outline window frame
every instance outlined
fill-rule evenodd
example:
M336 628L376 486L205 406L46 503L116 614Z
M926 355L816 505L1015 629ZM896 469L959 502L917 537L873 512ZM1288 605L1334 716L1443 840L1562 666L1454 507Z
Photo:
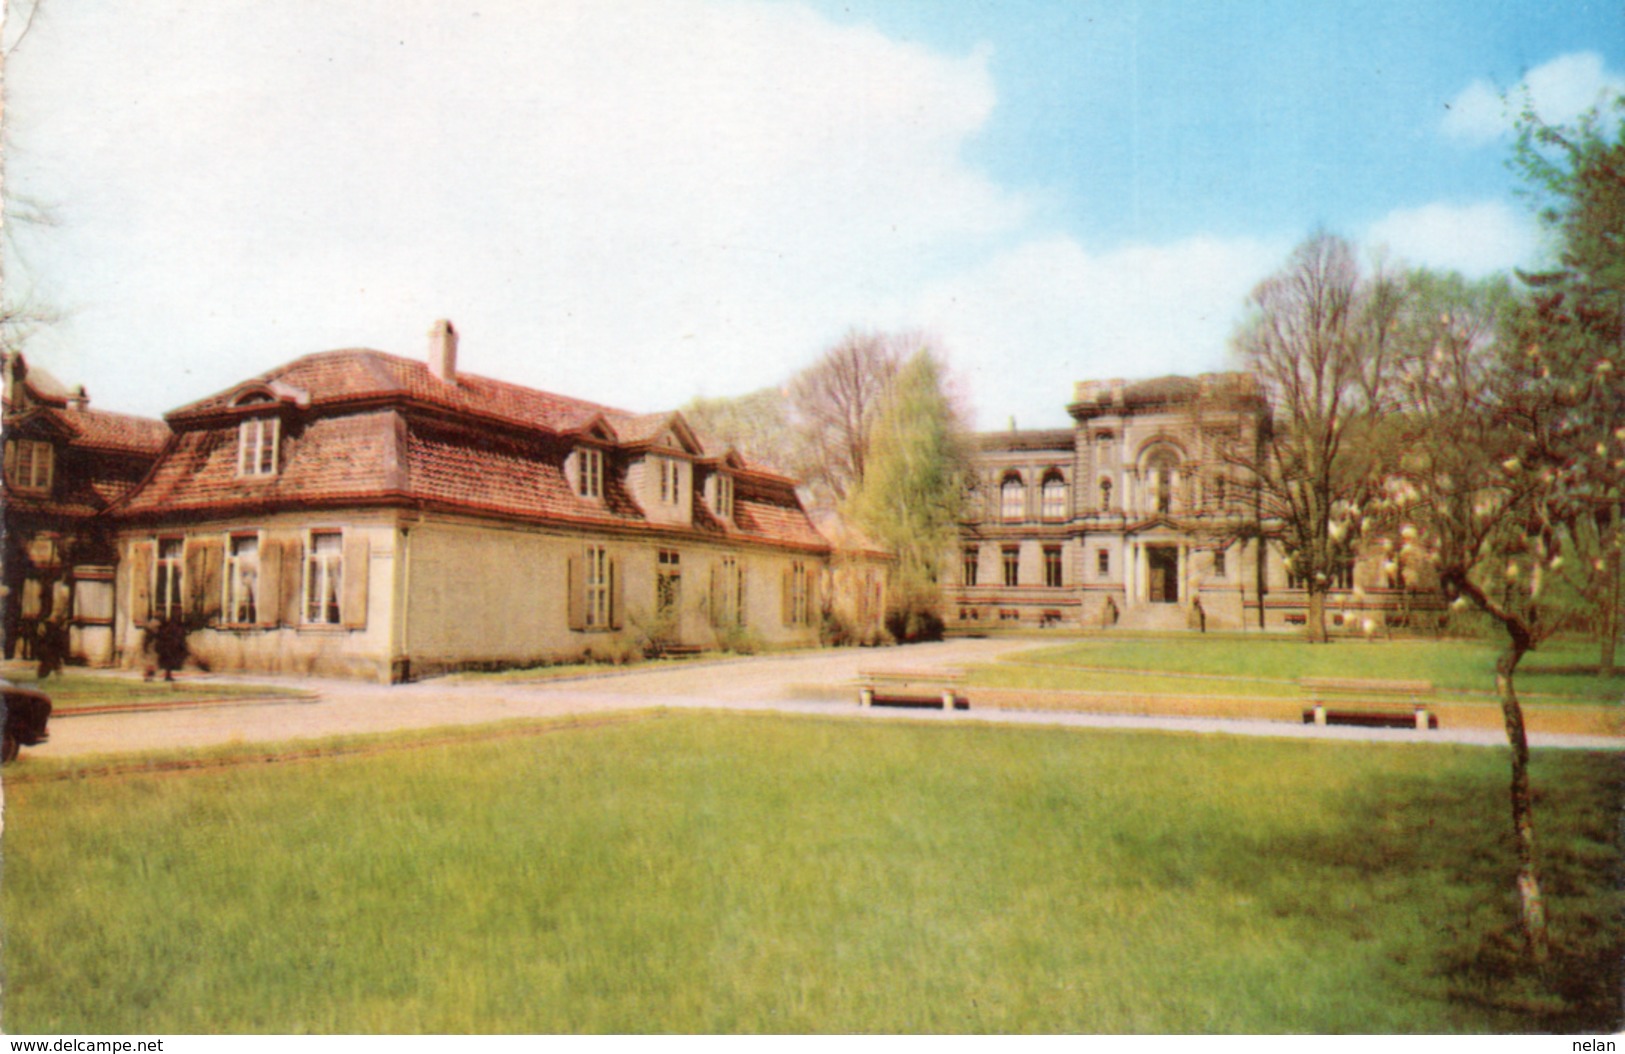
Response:
M719 473L716 478L716 512L720 519L729 521L733 520L735 501L735 492L734 481L731 476Z
M962 552L961 578L962 584L967 587L976 587L978 583L979 572L980 546L965 546Z
M795 626L811 625L810 581L806 564L802 561L792 561L790 577L791 594L790 599L790 625Z
M681 554L678 550L661 549L657 551L655 609L657 618L678 617L680 612L682 580Z
M588 543L584 549L583 590L583 613L585 628L594 631L610 629L610 560L608 546L596 543Z
M1045 585L1049 588L1061 588L1064 584L1064 554L1063 547L1059 545L1047 545L1043 547Z
M7 481L11 488L21 493L44 494L51 492L54 481L55 444L47 440L28 438L17 438L6 441L11 445L11 457L6 458L11 469Z
M681 464L678 459L664 456L653 457L659 476L659 500L662 505L680 506L682 495Z
M1003 546L1001 550L1003 583L1005 587L1016 587L1020 585L1020 546Z
M1064 477L1058 474L1052 474L1043 481L1040 491L1041 515L1042 520L1053 522L1067 519L1068 487Z
M604 491L604 452L596 447L583 445L576 449L576 492L578 496L590 500L602 500Z
M301 572L301 597L300 620L302 625L319 627L344 625L344 532L340 529L313 529L306 534ZM335 539L336 551L323 553L318 542ZM313 602L320 606L319 610L313 607ZM314 611L324 617L315 617Z
M276 475L279 469L280 451L280 416L252 416L239 421L239 445L237 461L237 477L260 477Z
M226 541L222 579L222 597L221 622L228 626L250 626L258 624L260 599L259 593L261 546L261 534L257 531L237 531L229 534ZM248 551L240 551L239 546L252 543Z
M184 610L185 536L159 536L154 539L152 585L150 593L149 610L152 617L160 621L173 617L180 617ZM173 546L173 555L165 556L165 546Z
M1026 521L1026 483L1019 474L1012 473L1006 475L1000 482L1000 520L1004 523L1019 523Z

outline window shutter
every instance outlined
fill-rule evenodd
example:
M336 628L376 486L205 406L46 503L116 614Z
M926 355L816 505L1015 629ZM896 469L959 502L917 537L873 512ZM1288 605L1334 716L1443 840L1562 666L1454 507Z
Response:
M370 546L368 538L363 535L347 533L344 538L342 579L341 616L343 627L351 629L361 629L367 626L367 609L370 572Z
M719 627L722 620L721 615L723 607L719 589L719 569L717 563L712 563L709 572L708 605L708 620L713 627Z
M577 631L585 629L585 587L582 558L576 556L570 556L567 561L567 606L568 628Z
M737 592L736 597L737 607L736 618L737 624L741 627L747 626L747 599L748 595L747 580L747 570L744 566L740 566L737 571Z
M282 601L283 550L279 544L262 536L259 545L259 560L257 605L258 625L264 627L274 627L281 621Z
M609 604L609 624L611 629L619 630L622 626L622 586L620 570L620 558L612 555L607 562L609 578L608 586Z
M792 624L793 612L793 595L794 587L793 578L794 572L793 568L787 568L782 572L781 593L781 618L783 625L788 626Z
M278 599L282 625L298 625L303 619L301 605L303 580L305 575L303 544L298 538L288 538L281 541L280 546L283 553L281 587Z
M131 603L130 616L134 623L146 623L151 616L152 569L155 549L152 542L138 542L131 545L129 579Z
M814 626L820 625L822 618L822 608L820 602L820 573L817 565L812 565L806 568L806 588L808 615L808 624Z
M189 539L185 548L183 608L190 614L208 621L218 620L223 604L222 581L224 554L223 540L216 538Z

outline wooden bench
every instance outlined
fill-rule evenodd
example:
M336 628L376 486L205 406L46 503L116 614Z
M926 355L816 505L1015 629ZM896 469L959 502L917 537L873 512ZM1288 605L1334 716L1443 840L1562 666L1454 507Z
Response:
M1320 725L1345 724L1372 727L1412 728L1422 731L1439 728L1437 715L1430 712L1426 704L1434 690L1429 681L1350 678L1303 678L1298 682L1309 704L1303 711L1303 723Z
M944 709L969 709L969 699L954 688L965 680L965 674L958 670L923 670L889 669L859 672L859 706L934 707Z
M697 644L661 643L656 642L650 649L654 657L663 658L686 658L702 655L703 647Z

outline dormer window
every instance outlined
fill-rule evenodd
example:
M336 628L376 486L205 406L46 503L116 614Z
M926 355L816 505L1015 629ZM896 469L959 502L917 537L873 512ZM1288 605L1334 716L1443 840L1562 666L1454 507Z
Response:
M600 450L590 447L581 447L575 452L577 461L576 482L577 493L582 497L592 499L600 499L603 493L603 456Z
M734 511L734 482L732 478L726 475L718 475L716 479L716 497L715 510L718 517L724 520L732 520Z
M251 418L241 422L239 428L239 447L238 476L274 475L278 467L278 452L280 433L280 420L274 417L266 418Z
M54 472L54 446L46 441L27 439L8 440L6 447L6 479L11 487L20 492L45 493L51 490Z
M681 466L678 460L670 458L655 458L656 465L659 475L659 500L663 505L681 505Z

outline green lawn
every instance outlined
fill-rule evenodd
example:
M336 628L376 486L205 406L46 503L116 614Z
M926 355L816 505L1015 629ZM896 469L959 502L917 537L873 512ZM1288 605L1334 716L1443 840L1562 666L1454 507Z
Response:
M971 682L991 686L1240 695L1296 696L1298 677L1355 677L1429 680L1439 689L1494 697L1494 665L1499 647L1489 642L1406 640L1344 640L1313 646L1293 637L1253 635L1183 635L1177 637L1098 638L1039 648L1010 657L1010 661L975 669ZM1595 645L1553 641L1525 657L1516 676L1517 687L1531 704L1541 704L1547 695L1586 701L1618 702L1625 698L1625 672L1607 679L1573 669L1596 660Z
M323 761L164 775L7 782L4 911L5 1028L12 1033L315 1031L712 1032L1258 1032L1613 1031L1621 1025L1618 755L1538 754L1535 769L1557 959L1548 985L1517 977L1502 752L1461 748L1317 743L736 715L657 714L641 721L502 739L472 739ZM34 778L68 766L35 762L15 774Z
M188 701L206 699L262 697L299 694L295 689L278 686L236 684L206 680L147 681L78 672L71 669L49 677L42 682L27 674L7 674L12 683L40 689L50 695L55 713L102 706Z

